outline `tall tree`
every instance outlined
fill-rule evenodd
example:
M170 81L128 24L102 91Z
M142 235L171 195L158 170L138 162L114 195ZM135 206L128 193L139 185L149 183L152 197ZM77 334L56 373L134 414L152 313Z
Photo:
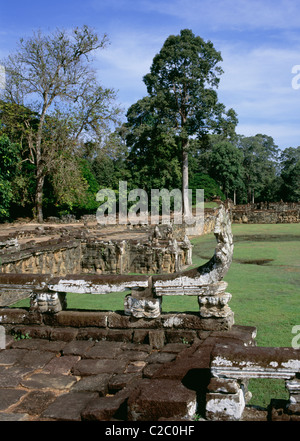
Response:
M178 36L172 35L168 37L159 53L154 57L150 72L144 78L148 93L153 101L157 113L163 122L167 122L179 138L182 152L182 182L183 204L185 214L189 215L189 207L187 194L188 184L188 164L189 138L194 135L201 135L218 126L217 122L224 112L224 106L218 102L216 90L222 70L219 64L222 60L221 54L214 47L211 41L205 42L201 37L195 36L191 30L183 29ZM231 108L226 119L229 127L229 120L236 121L236 114Z
M281 178L283 182L281 188L281 198L285 201L296 202L300 201L300 146L296 148L288 148L283 151L281 155Z
M208 165L209 175L219 183L226 197L233 196L234 204L236 204L236 192L243 189L243 156L241 151L234 145L227 141L223 141L213 145L208 157Z
M18 51L1 62L6 68L6 88L3 93L4 101L28 106L38 114L38 122L36 131L32 134L29 145L30 157L35 166L36 176L36 186L35 197L36 215L39 222L43 221L43 190L45 178L49 172L50 159L58 158L53 152L54 145L47 129L47 115L53 111L55 105L61 105L64 114L64 103L71 105L76 114L76 118L69 119L72 123L73 141L78 141L79 137L90 128L99 135L104 121L108 120L114 113L107 110L114 95L113 91L104 89L97 84L96 75L90 64L90 57L97 49L104 48L108 41L106 34L100 40L96 32L85 25L81 28L76 28L69 32L62 30L58 30L49 35L44 35L39 31L26 40L20 39Z
M272 137L262 134L256 134L258 135L247 137L240 135L237 144L238 148L242 151L243 155L244 176L244 180L247 191L247 199L249 203L255 201L255 198L259 199L264 190L265 187L269 181L274 179L277 169L278 151L278 147L275 143Z

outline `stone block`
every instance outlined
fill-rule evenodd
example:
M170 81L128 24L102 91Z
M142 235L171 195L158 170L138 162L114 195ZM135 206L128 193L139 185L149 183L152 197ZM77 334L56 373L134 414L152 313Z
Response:
M6 308L4 309L0 309L0 321L1 325L8 324L20 324L25 323L26 319L28 319L29 313L28 311L21 309L17 309L13 308L9 309L10 308Z
M13 410L19 413L20 412L31 415L39 415L56 399L56 395L50 391L41 391L33 391L29 392L18 406Z
M122 354L122 350L120 346L114 346L112 341L110 346L109 344L104 344L108 342L97 342L87 351L86 352L84 358L94 359L101 358L109 359L113 359L117 357Z
M66 342L69 342L76 339L78 332L79 331L75 328L52 328L50 334L50 339L53 340L58 340Z
M113 377L111 377L109 381L108 386L109 393L113 393L113 394L123 389L129 385L135 383L142 378L142 374L138 372L131 372L133 373L117 374L113 375Z
M28 334L30 338L45 339L49 340L52 329L51 327L45 326L39 325L41 326L35 325L31 326L15 326L12 331L16 334L26 335Z
M21 382L22 386L28 389L52 389L61 391L62 389L63 391L67 390L77 382L76 378L71 376L66 375L62 375L41 373L37 373L32 375L29 379L23 380Z
M165 341L165 334L163 330L150 330L149 333L149 342L150 346L154 349L161 349L164 347Z
M117 373L124 373L127 365L127 362L123 360L117 361L113 359L83 359L78 362L74 367L73 372L74 375L82 376L95 375L104 373L108 373L112 374Z
M156 351L152 353L146 358L147 363L159 363L163 364L168 363L172 361L176 358L176 354L171 353L167 353L158 351Z
M107 317L107 326L110 328L128 329L128 328L130 325L130 317L128 316L122 315L115 312L110 312Z
M107 326L108 318L108 313L104 312L86 311L62 311L56 315L57 325L61 326L70 327L82 328L87 327L100 327L104 328Z
M45 365L43 369L44 372L48 372L51 374L62 374L66 375L69 374L74 365L80 360L80 356L70 355L65 355L67 356L63 356L57 357L57 356L50 360L50 362Z
M143 299L139 299L135 298L130 295L125 297L124 306L125 314L137 318L156 318L160 316L161 312L161 298Z
M18 361L18 365L25 367L28 367L34 369L41 369L55 357L55 355L53 352L49 352L45 351L46 352L34 351L27 351L23 350L24 354L22 358Z
M165 331L166 341L168 343L181 343L185 342L190 344L191 343L197 338L197 333L196 331L188 330L167 330Z
M101 374L88 376L81 378L75 385L71 387L71 392L83 391L98 392L99 396L105 396L108 392L108 388L109 382L113 374L107 373L104 374Z
M98 397L91 401L89 403L82 412L81 415L83 421L110 421L118 416L124 419L126 418L126 405L122 412L122 406L125 404L130 392L130 389L123 389L116 394L112 396L108 397ZM123 414L122 416L117 414L119 413Z
M0 389L0 411L3 411L13 405L17 403L23 396L27 394L27 391L14 389L11 389L7 388L9 389Z
M208 386L208 391L211 392L221 393L228 394L233 394L238 393L240 387L237 381L235 380L226 379L222 378L212 378Z
M109 329L107 333L107 340L109 340L119 342L131 342L132 340L133 331L131 330L115 330Z
M81 413L85 408L89 402L97 397L97 393L93 392L69 392L71 393L64 394L60 396L51 404L47 408L42 414L42 417L54 419L60 421L81 421ZM64 410L62 413L62 409Z
M134 330L133 335L133 343L144 344L142 343L149 342L149 334L147 330L141 329L136 329L138 330Z
M63 354L66 355L78 355L82 357L85 357L86 352L93 347L95 343L94 341L84 340L74 340L66 344L65 342L65 344L63 348Z
M237 393L233 394L211 393L206 394L206 418L209 420L236 421L241 419L245 406L245 402L243 392L240 388Z
M90 327L92 328L84 328L78 329L77 337L77 340L88 340L99 341L107 339L108 329L100 328L94 328Z
M26 350L18 349L11 349L9 350L5 350L0 352L0 365L5 366L11 366L20 361L24 356L27 352Z
M188 419L192 418L196 411L196 392L188 389L183 386L180 381L172 380L153 380L144 379L140 384L133 392L130 396L128 402L128 419L131 421L156 421L160 418L163 417L167 418L177 416L184 417Z

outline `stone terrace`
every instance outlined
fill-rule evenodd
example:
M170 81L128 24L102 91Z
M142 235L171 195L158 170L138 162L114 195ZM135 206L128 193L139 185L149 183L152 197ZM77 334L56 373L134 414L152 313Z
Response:
M192 344L180 343L167 343L160 349L155 349L151 344L140 344L118 341L72 340L68 341L52 339L33 338L16 340L9 335L6 349L0 351L0 421L70 421L93 420L105 421L164 420L192 420L196 411L204 410L206 389L209 381L210 354L217 343L233 342L243 345L253 345L254 328L234 326L229 332L203 332L202 340L196 338ZM266 412L254 412L254 418L266 420ZM65 340L69 339L65 333Z

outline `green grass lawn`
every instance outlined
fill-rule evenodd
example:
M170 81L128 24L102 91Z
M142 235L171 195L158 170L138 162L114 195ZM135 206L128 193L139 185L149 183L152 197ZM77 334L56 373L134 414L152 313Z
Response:
M300 325L300 224L244 225L234 224L232 228L234 236L234 259L229 271L224 279L228 282L228 290L232 295L230 306L235 313L235 324L255 326L257 330L257 345L274 347L281 346L290 347L294 336L292 329L294 325ZM256 379L249 382L249 390L254 394L250 404L266 407L272 398L288 399L288 395L283 380ZM193 239L194 247L193 252L195 257L193 263L197 265L205 262L212 253L215 243L213 235ZM253 261L261 262L266 260L266 264L257 264Z
M293 336L292 331L293 326L300 324L300 224L278 224L266 225L260 224L254 225L234 224L232 228L234 236L234 259L229 271L224 279L228 282L228 290L232 295L232 299L229 305L235 314L235 324L255 326L257 330L257 346L283 346L291 347ZM68 308L75 309L123 310L124 297L127 293L104 295L84 295L68 294ZM262 380L251 380L249 389L253 394L252 404L265 406L270 402L270 398L287 398L284 381ZM210 234L205 236L192 239L193 249L193 266L198 266L204 263L213 255L216 243L214 235ZM200 311L196 297L165 296L162 305L163 312L171 312ZM29 306L28 300L20 302L15 306Z

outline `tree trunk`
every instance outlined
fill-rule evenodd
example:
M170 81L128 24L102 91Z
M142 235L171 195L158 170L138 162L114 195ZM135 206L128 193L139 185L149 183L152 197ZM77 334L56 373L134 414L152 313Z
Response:
M183 149L182 154L182 192L183 210L183 214L188 217L191 215L190 210L188 194L189 181L188 172L188 139L183 142L182 149Z
M45 176L41 175L37 177L37 182L35 198L36 212L37 221L40 223L44 222L43 221L43 191L44 181L44 177Z

